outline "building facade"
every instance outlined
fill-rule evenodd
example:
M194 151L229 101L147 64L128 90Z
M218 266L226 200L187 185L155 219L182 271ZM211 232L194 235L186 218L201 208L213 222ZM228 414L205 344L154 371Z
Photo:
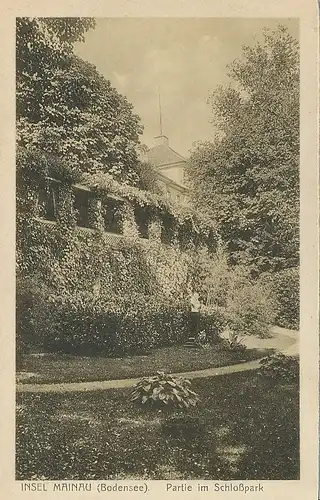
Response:
M178 203L185 204L187 200L187 189L185 183L185 171L186 159L170 147L168 137L164 135L155 137L155 145L146 152L146 160L157 168L159 177L159 183L163 189L165 194L173 201Z

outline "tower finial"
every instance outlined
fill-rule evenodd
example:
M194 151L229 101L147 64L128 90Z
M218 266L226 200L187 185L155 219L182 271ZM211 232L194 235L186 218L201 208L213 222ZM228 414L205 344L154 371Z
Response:
M162 121L162 115L161 102L161 98L160 87L158 87L158 91L159 105L159 118L160 132L160 136L163 136Z

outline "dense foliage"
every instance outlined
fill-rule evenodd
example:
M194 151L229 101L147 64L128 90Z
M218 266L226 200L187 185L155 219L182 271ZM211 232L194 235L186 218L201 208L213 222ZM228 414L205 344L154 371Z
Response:
M18 285L17 296L17 324L18 338L30 345L41 346L44 350L81 354L101 355L105 354L112 356L145 352L154 347L158 347L182 344L189 334L189 317L187 299L187 282L181 283L181 277L186 276L186 269L182 268L183 274L167 280L160 271L166 264L163 258L160 270L154 267L148 270L148 262L144 260L144 252L123 254L119 252L118 257L109 264L107 260L115 247L111 245L106 247L110 251L104 251L106 265L102 277L95 275L94 261L87 261L87 266L83 265L77 273L70 267L71 275L67 272L62 276L58 267L57 287L45 285L43 278L22 279ZM224 312L212 307L202 315L201 325L210 343L217 343L225 325ZM95 290L98 279L100 292Z
M300 319L299 309L300 299L300 281L299 268L290 268L274 274L271 279L273 292L275 296L277 304L277 313L276 321L279 326L291 329L299 329Z
M217 131L213 141L198 145L192 155L188 168L193 197L197 207L208 212L219 224L222 237L227 244L232 263L246 264L254 276L264 271L275 271L298 265L299 259L299 58L298 43L284 28L280 27L273 33L265 32L263 41L251 47L244 47L242 58L233 62L229 67L230 86L217 88L212 95L213 121Z
M51 163L45 156L26 149L20 149L17 156L17 320L18 344L38 345L47 350L77 353L120 355L147 350L153 347L181 343L188 335L187 296L193 277L189 270L196 251L193 226L187 223L194 215L186 207L184 211L166 203L158 195L118 182L109 174L81 174L58 163ZM90 217L94 230L84 230L76 226L76 214L74 208L74 195L71 183L81 178L83 184L88 186L97 199L104 200L110 193L123 196L123 224L124 234L120 238L105 231L95 201L90 208ZM56 179L61 173L57 218L56 222L49 224L39 218L38 189L45 182L53 167ZM148 243L140 238L133 210L134 205L150 208L151 217ZM216 341L224 323L222 314L217 311L211 311L203 317L203 324L211 341ZM172 212L173 225L171 244L166 246L160 242L161 224L160 218L163 211ZM197 244L201 244L201 234L205 241L208 225L206 219L197 216ZM180 229L186 225L183 241L179 241Z
M98 73L94 66L74 56L72 50L72 43L83 38L85 31L95 25L91 19L74 18L54 19L39 19L19 18L17 22L17 137L19 145L29 148L34 148L63 160L65 164L76 165L83 172L108 172L116 179L138 185L139 179L137 168L139 163L136 149L142 129L139 118L132 113L133 106L111 86L110 82Z
M223 246L218 246L217 251L211 256L205 248L201 249L195 256L193 260L193 270L194 282L209 310L213 307L222 310L226 325L233 335L257 335L262 337L268 335L270 328L276 318L275 301L273 295L273 289L268 281L253 279L250 274L250 270L245 266L231 266L228 262L228 254Z
M200 292L209 294L210 299L202 309L200 326L209 344L216 343L226 327L237 335L267 335L274 318L273 302L268 294L268 288L252 281L244 274L238 276L233 268L223 267L226 256L212 255L200 248L184 251L175 246L162 245L156 239L145 242L133 237L113 237L105 233L76 230L70 232L67 242L64 230L55 225L46 227L40 222L32 236L33 242L21 256L21 275L17 289L17 324L19 336L46 349L66 352L116 355L149 350L154 347L182 344L189 334L188 298L191 287L199 285ZM210 281L199 281L203 267L210 268Z
M245 275L238 276L228 265L224 267L225 255L212 254L201 247L185 250L176 245L164 245L152 237L146 242L138 238L134 220L130 222L132 231L129 236L116 237L99 230L92 231L77 229L62 222L47 225L40 221L27 218L23 221L28 230L18 242L17 324L19 339L39 345L44 349L67 352L116 355L148 350L153 347L183 343L189 334L188 298L192 286L198 287L201 293L206 292L209 298L201 313L201 328L205 333L207 343L216 343L226 326L239 334L266 335L273 319L272 303L268 297L267 288L260 288ZM202 273L207 269L208 279L201 281Z

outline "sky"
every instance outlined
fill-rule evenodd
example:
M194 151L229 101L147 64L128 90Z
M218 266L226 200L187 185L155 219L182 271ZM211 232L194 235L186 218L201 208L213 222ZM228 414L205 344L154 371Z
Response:
M141 141L151 148L154 144L154 137L160 135L159 112L159 92L161 97L161 101L163 133L169 137L170 146L184 156L188 157L194 142L208 140L213 137L212 114L208 100L211 93L219 84L228 84L227 65L241 56L243 45L253 45L256 39L261 39L263 27L274 29L279 24L286 25L292 35L298 38L298 28L297 21L293 19L204 18L99 18L95 29L87 32L85 42L75 45L75 53L79 56L95 65L98 71L111 81L112 85L133 104L135 113L140 116L144 131Z

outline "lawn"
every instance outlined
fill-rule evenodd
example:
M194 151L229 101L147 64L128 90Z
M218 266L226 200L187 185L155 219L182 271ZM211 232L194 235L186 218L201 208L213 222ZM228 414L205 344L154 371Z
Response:
M191 385L201 398L201 403L190 411L191 416L200 418L200 425L193 438L190 434L169 437L164 434L162 427L164 416L161 412L137 406L130 402L130 390L113 390L79 393L17 394L16 475L17 480L44 479L60 480L147 479L171 479L270 480L299 479L299 394L298 385L281 384L269 385L255 372L244 372L230 375L196 380Z
M129 356L121 358L91 357L84 357L59 354L35 355L28 354L24 356L23 371L32 374L27 377L19 376L20 383L49 383L93 381L132 378L153 374L160 370L171 373L183 372L230 365L266 356L272 350L250 349L240 355L225 348L221 345L214 345L207 349L190 349L179 346L157 349L145 356Z

